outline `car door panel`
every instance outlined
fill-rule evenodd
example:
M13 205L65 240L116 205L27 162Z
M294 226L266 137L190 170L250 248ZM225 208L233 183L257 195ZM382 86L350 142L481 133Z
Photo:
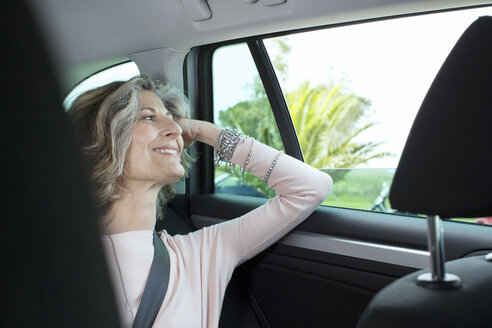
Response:
M428 267L429 255L427 251L426 222L424 218L320 206L309 218L288 235L259 255L241 266L233 277L233 283L242 286L250 308L253 299L259 309L253 312L262 314L270 327L318 327L328 325L336 327L354 327L366 304L377 292L396 279L419 269ZM243 196L209 194L193 196L190 203L191 218L195 226L199 228L238 217L264 203L265 199ZM492 244L487 227L445 221L447 254L449 260L489 248Z

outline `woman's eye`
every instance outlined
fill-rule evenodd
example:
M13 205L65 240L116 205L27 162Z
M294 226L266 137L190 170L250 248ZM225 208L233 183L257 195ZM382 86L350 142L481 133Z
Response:
M141 118L144 120L148 120L153 121L155 117L155 115L146 115Z

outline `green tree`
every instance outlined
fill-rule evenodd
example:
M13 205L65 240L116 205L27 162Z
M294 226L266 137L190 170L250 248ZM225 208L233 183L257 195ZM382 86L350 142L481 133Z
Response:
M219 113L219 121L221 125L236 129L242 133L251 137L276 149L284 150L283 144L269 103L265 92L258 76L253 85L252 91L253 95L251 100L239 102L226 110ZM247 172L242 178L244 183L254 188L266 197L271 198L275 196L275 192L265 184L262 180ZM219 171L226 172L221 167Z
M322 84L312 88L307 80L299 86L295 91L286 95L286 99L290 112L302 149L305 162L317 168L327 169L344 168L352 168L365 163L372 159L385 157L391 155L386 152L378 152L377 148L382 142L369 141L365 142L357 141L357 137L376 124L372 122L367 122L366 114L370 110L371 102L364 98L343 90L342 85L331 86ZM343 172L339 171L337 177L337 172L331 172L335 180L341 179Z
M376 124L367 120L367 115L371 108L371 101L344 90L343 83L335 84L322 84L312 87L309 82L305 80L292 92L287 93L285 97L301 146L305 162L314 167L327 170L341 168L352 168L365 163L372 159L390 156L388 152L378 152L377 148L382 142L373 141L363 142L356 140L360 135ZM219 113L219 120L221 124L237 130L275 148L283 150L283 146L271 108L259 76L257 76L249 87L251 91L251 100L240 102L229 108ZM279 38L273 41L278 50L272 61L280 80L284 82L288 76L288 66L285 58L291 51L287 38ZM245 183L255 188L267 197L272 197L276 194L260 180L248 173L243 179ZM330 172L335 181L341 180L348 170L334 170Z
M219 112L219 118L220 124L237 130L275 148L283 150L283 146L277 127L270 105L266 96L263 90L263 93L248 101L243 101L238 103L224 111Z
M370 108L371 104L369 100L348 92L344 92L341 85L335 86L319 85L312 88L308 82L304 82L293 92L286 95L286 99L290 112L301 146L305 162L317 168L323 169L352 168L358 165L366 163L371 159L389 156L388 152L378 152L376 148L383 143L371 141L365 142L355 141L358 136L376 124L372 122L365 122L365 115ZM283 145L266 94L255 87L254 98L248 101L242 101L220 113L219 118L221 124L237 130L275 148L283 150ZM248 175L244 179L245 183L255 187L263 194L270 197L275 194L261 182ZM349 171L345 170L329 171L335 181L339 180Z

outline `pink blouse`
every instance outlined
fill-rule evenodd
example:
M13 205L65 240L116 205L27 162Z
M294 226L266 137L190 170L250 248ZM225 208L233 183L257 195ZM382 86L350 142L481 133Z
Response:
M218 327L221 308L226 288L236 266L253 257L271 245L308 217L316 207L325 200L332 188L332 180L330 176L287 155L281 155L268 180L268 185L274 189L278 196L270 200L264 205L238 218L218 224L184 235L169 236L164 229L161 237L170 254L170 278L167 293L153 327L174 327L179 328ZM116 253L121 272L121 279L109 236L101 236L108 261L122 323L124 327L132 327L132 312L134 317L139 306L153 259L153 233L150 229L116 234L112 235ZM276 155L277 151L255 140L252 150L252 155L246 168L260 178L264 177ZM247 139L238 145L231 161L239 166L244 164L251 147L251 139ZM127 308L124 289L128 298L131 309Z

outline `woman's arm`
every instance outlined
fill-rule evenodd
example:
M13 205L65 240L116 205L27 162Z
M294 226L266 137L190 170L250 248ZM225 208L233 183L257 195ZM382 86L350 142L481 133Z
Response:
M238 144L232 157L231 162L242 167L247 162L245 169L260 178L265 179L270 171L267 182L269 186L275 190L278 196L270 200L264 205L238 218L205 229L203 237L207 240L203 246L207 244L213 249L223 248L228 253L236 257L236 261L240 263L256 255L279 239L308 217L316 207L325 200L332 188L333 183L330 176L312 167L285 154L281 154L276 150L250 138L244 138ZM187 120L180 124L183 128L183 136L188 144L193 140L204 142L215 147L221 131L218 127L211 123L193 120Z
M272 170L267 183L277 193L277 197L271 199L264 205L242 216L234 223L238 225L238 232L242 241L242 252L240 262L247 260L267 248L303 221L325 200L332 188L333 183L330 176L302 162L283 153L278 159ZM252 154L246 169L259 178L264 178L278 154L277 150L256 141L253 144ZM239 145L232 159L233 163L240 165L244 163L245 158L249 152L248 143L244 145Z

